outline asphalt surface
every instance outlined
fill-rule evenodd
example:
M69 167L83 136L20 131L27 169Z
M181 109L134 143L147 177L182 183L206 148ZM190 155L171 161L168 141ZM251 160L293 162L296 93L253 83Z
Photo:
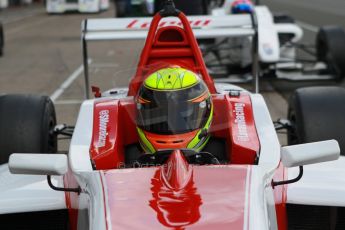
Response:
M6 44L4 57L0 58L0 93L23 93L47 95L51 96L56 106L58 122L74 125L77 119L80 104L84 97L84 84L81 66L82 62L80 38L80 25L82 20L86 18L112 17L114 13L113 9L97 14L82 15L77 13L58 15L47 15L42 6L37 6L34 11L29 11L25 15L20 11L13 10L5 17L3 12L0 13L0 19L4 21ZM92 85L100 86L104 90L113 87L126 86L129 81L129 77L135 68L143 42L120 41L122 42L97 42L90 46L91 79ZM324 24L341 24L345 26L345 15L338 9L345 9L343 0L324 1L318 0L325 8L320 5L320 9L315 8L316 4L306 0L266 0L265 2L275 10L289 12L299 20L315 27ZM273 120L282 117L286 117L287 105L286 99L294 89L304 85L335 84L334 82L292 83L284 81L271 83L263 82L262 91L270 110ZM307 30L307 38L315 36L315 32ZM60 150L67 150L67 143L62 143ZM281 142L285 145L285 139L281 137Z
M12 22L24 20L33 16L44 13L45 12L45 8L39 3L33 3L29 5L12 6L9 8L4 9L0 8L0 21L4 24L10 23Z
M280 12L284 12L295 17L297 19L313 26L335 25L339 25L345 28L345 12L344 14L345 6L345 1L341 0L261 0L261 3L269 6L273 11Z

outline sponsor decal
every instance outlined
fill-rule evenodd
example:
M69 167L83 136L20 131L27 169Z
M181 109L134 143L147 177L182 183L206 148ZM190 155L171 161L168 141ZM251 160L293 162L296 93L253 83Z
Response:
M125 27L128 29L148 29L150 26L151 22L142 22L136 19L132 21ZM203 27L209 25L209 23L212 21L208 19L206 20L199 20L189 21L191 27ZM174 25L181 26L182 26L182 23L178 20L174 21L166 21L160 22L159 27L170 26Z
M233 111L233 112L235 116L235 121L234 121L237 126L238 133L237 137L238 141L246 142L250 140L249 139L248 133L246 120L244 111L245 105L244 103L235 103L235 108Z
M104 147L106 143L106 140L108 133L107 129L109 121L109 110L101 110L99 113L99 137L97 145L98 148Z

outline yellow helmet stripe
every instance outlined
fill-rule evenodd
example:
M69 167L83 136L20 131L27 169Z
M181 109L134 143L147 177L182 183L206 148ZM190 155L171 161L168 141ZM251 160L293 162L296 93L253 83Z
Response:
M144 142L144 143L140 145L145 148L144 149L145 151L149 151L151 153L157 152L156 151L152 144L151 143L146 137L143 131L138 127L137 126L137 131L140 138L140 140Z
M195 148L195 146L197 146L201 140L199 137L200 133L205 129L209 129L213 116L213 105L212 103L210 115L204 127L200 129L196 135L187 146L187 148ZM203 146L204 148L204 143L202 146L195 150L199 151L201 151L197 149L202 149ZM206 144L209 137L206 137L208 138L204 141L205 143Z

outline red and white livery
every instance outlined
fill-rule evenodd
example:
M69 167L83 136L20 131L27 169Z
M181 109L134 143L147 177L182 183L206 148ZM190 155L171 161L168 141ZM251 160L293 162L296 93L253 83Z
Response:
M0 181L0 214L68 209L71 229L221 229L251 230L288 229L286 204L340 206L345 206L343 197L345 186L339 185L340 176L334 172L340 172L344 179L344 159L305 167L305 174L299 182L287 185L289 179L295 178L298 170L294 167L334 160L339 157L339 146L335 140L283 147L280 144L264 98L259 94L249 92L232 84L215 84L207 70L195 37L204 38L219 36L247 36L255 34L249 15L233 15L216 18L208 17L192 17L188 19L181 12L177 17L163 18L159 13L152 19L96 19L88 20L83 23L83 42L95 40L146 38L146 42L142 52L137 71L128 88L116 90L116 94L108 92L101 93L101 97L84 101L81 107L67 156L58 155L12 154L9 164L10 171L17 174L39 174L37 175L9 175L6 164L0 167L1 177L6 179ZM214 106L214 117L211 127L211 135L226 140L226 149L229 160L228 164L220 165L195 165L188 163L180 150L174 150L164 165L139 168L124 168L124 146L138 142L134 97L143 81L162 61L193 70L201 76L212 94ZM66 191L55 191L49 188L44 175L54 175L52 182L56 187L62 187ZM278 58L274 52L268 57L264 51L259 51L262 59ZM265 43L266 37L260 37L259 44Z

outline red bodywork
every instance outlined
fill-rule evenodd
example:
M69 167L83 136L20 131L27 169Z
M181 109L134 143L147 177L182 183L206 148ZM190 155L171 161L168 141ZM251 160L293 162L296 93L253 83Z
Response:
M139 142L135 124L135 103L133 97L129 97L124 99L114 99L96 103L94 111L94 123L92 142L90 150L90 156L96 169L100 170L120 168L124 167L124 150L125 146ZM213 95L214 111L214 117L210 129L213 136L219 138L226 139L227 144L228 158L232 164L254 164L259 150L259 143L255 127L250 99L248 95L244 94L237 97L232 97L228 95ZM100 133L103 125L100 122L102 115L106 111L108 122L106 126L106 134L102 140ZM242 108L236 112L236 106Z
M217 94L212 78L208 74L201 52L186 17L182 13L178 16L184 26L167 26L158 28L161 17L158 13L153 19L145 45L141 55L136 74L130 83L128 97L121 99L105 99L94 104L93 134L90 149L90 156L95 170L100 170L105 198L109 210L106 214L107 225L111 224L113 229L159 229L164 228L184 229L185 227L199 229L243 229L245 213L245 190L251 171L251 165L256 163L260 147L253 116L252 106L249 94L244 92L236 96ZM193 166L189 165L179 151L175 151L168 160L167 166L133 169L121 169L124 165L124 149L126 145L138 143L138 137L135 124L136 115L134 98L145 78L153 72L168 65L177 65L200 74L212 94L214 107L214 116L211 126L211 135L226 140L228 157L231 165L209 166ZM277 210L279 229L285 229L285 210L283 192L276 190ZM78 196L66 194L66 200L72 210L78 202ZM77 217L75 210L71 212L72 229L76 229ZM66 177L66 186L73 184L74 178ZM282 178L283 174L278 174L277 178Z
M104 179L104 186L109 207L109 212L107 218L111 220L111 224L113 228L124 229L160 229L164 228L171 229L210 229L210 228L219 229L243 229L245 212L245 199L247 178L247 174L250 174L250 166L213 166L201 167L188 165L182 154L176 151L171 156L166 165L156 168L144 168L136 170L124 169L120 174L113 170L100 172ZM121 180L125 182L120 185ZM225 179L229 183L224 183Z

